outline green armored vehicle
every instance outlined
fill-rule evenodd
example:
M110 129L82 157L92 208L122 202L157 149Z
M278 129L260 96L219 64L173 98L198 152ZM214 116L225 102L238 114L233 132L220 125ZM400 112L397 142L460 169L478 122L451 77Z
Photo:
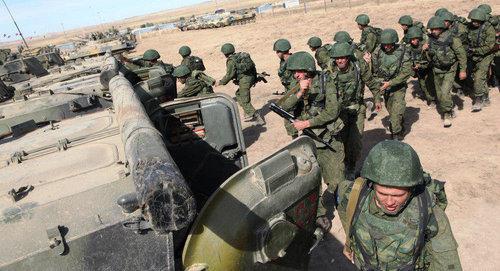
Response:
M161 103L158 97L146 100L137 95L135 87L124 76L124 67L110 61L100 78L103 86L109 89L113 104L112 109L90 112L24 133L20 136L14 134L0 140L0 191L5 191L0 197L0 229L3 233L0 239L4 248L0 254L0 270L302 270L307 269L309 251L315 242L318 230L315 223L321 180L314 142L308 137L301 137L257 163L249 166L237 107L231 98L222 94L182 99Z

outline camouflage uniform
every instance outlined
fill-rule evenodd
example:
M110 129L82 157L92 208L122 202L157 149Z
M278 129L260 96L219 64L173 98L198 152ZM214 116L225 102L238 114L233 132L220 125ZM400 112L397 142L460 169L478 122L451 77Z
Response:
M280 60L280 66L278 72L281 82L285 89L285 94L292 90L293 87L297 86L297 82L293 76L293 74L290 70L286 69L287 64L287 60ZM296 138L298 136L298 132L288 120L284 120L284 125L288 135L292 137L292 138ZM289 112L292 113L294 112Z
M379 84L373 78L368 64L362 59L357 59L353 54L351 45L347 43L337 43L333 45L332 58L343 57L347 56L351 58L347 68L341 71L336 65L332 65L331 69L333 79L339 93L340 113L340 118L345 125L341 133L342 140L345 150L345 165L349 174L353 174L355 169L356 163L360 157L362 148L362 139L364 128L364 123L366 111L366 107L364 103L364 87L366 83L375 97L379 90Z
M449 221L444 211L447 204L446 195L444 191L444 183L434 180L422 171L420 161L412 163L417 164L419 173L403 171L405 170L414 171L407 168L408 160L419 159L414 153L413 158L407 156L404 146L410 146L404 143L392 141L383 141L375 146L369 153L362 170L362 175L365 181L360 190L353 191L354 182L345 181L339 185L338 194L338 211L349 242L344 250L352 259L359 270L462 270L457 250L458 245L453 235ZM394 187L407 187L411 191L408 200L396 214L387 214L376 202L376 196L374 184L385 186L386 181L382 179L374 179L373 175L380 175L394 178L394 184L388 185ZM359 199L354 205L354 212L348 214L348 209L351 193L359 193ZM407 184L405 174L419 179ZM378 159L378 163L371 158ZM394 144L403 144L398 147ZM360 178L356 182L364 180Z
M472 76L475 102L476 107L474 111L480 110L479 106L484 101L488 100L489 89L487 85L487 79L490 65L495 57L493 51L496 41L496 32L493 26L488 21L483 21L480 27L476 28L470 22L468 32L468 57L469 71ZM475 12L481 12L483 11L477 10ZM470 12L472 15L475 10ZM486 14L483 13L485 18L486 18Z
M381 41L386 36L394 36L392 40L395 48L392 52L385 52L382 48L378 48L372 55L372 63L373 75L378 82L390 82L390 87L383 92L386 107L389 113L390 123L390 130L393 137L402 138L404 131L403 122L404 124L404 115L406 107L405 96L407 85L407 81L412 73L410 57L405 45L399 45L395 43L399 40L395 30L391 29L386 29L382 34ZM377 95L374 102L380 102L381 98Z
M184 85L183 89L178 93L178 98L189 97L199 96L213 93L213 90L211 86L206 84L203 80L198 79L194 77L191 76L186 79L185 87Z
M328 66L331 60L330 57L329 47L332 45L329 44L322 46L315 50L315 58L318 64L322 70L326 69Z
M255 85L256 81L256 70L252 73L242 73L237 70L236 65L236 61L234 51L234 46L232 51L233 51L227 59L226 64L226 74L219 82L220 85L226 85L229 81L233 80L233 83L239 87L235 94L236 95L236 99L239 104L243 109L245 117L247 118L255 116L256 111L251 102L251 98L250 91L251 87Z
M459 38L455 37L450 31L445 31L437 38L431 35L429 37L428 58L433 68L434 84L435 87L437 100L439 104L439 109L446 121L451 119L453 112L453 102L451 94L457 69L461 72L465 72L467 61L465 51ZM429 22L428 27L433 28L431 21L432 20L439 24L434 28L438 28L442 25L444 30L444 23L439 17L432 17ZM449 125L445 123L445 127L451 125L451 122Z
M375 51L375 50L378 44L379 46L378 38L376 32L374 28L370 26L366 26L362 31L361 37L359 45L360 47L364 48L364 51L371 53Z
M311 89L305 94L299 98L296 96L297 91L287 93L279 102L283 109L290 112L295 112L297 120L309 120L310 124L310 129L321 138L332 146L334 150L329 149L322 143L315 141L317 149L317 158L321 169L323 180L328 186L328 190L333 193L340 182L344 180L344 148L339 134L343 125L339 117L340 110L340 106L338 98L339 94L330 71L324 71L315 75ZM306 54L312 58L310 55L304 52L300 52L293 55L298 57L302 54ZM324 215L326 210L319 210L318 216Z

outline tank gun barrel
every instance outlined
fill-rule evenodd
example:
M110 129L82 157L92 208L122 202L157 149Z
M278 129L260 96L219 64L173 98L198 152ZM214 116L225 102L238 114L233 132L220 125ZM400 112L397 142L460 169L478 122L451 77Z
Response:
M125 155L136 190L138 206L142 211L144 218L149 221L153 229L158 233L166 233L184 228L192 222L196 213L195 200L191 191L178 167L167 150L160 132L156 130L139 99L135 93L131 84L123 75L117 74L108 82L125 150Z

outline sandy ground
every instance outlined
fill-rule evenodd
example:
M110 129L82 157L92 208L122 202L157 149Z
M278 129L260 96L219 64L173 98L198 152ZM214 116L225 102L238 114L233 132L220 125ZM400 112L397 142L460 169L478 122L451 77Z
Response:
M447 182L446 188L449 201L447 212L457 241L464 270L497 270L500 265L500 235L497 231L500 226L500 167L500 124L498 116L500 112L500 95L497 89L491 89L492 105L478 113L471 113L471 98L457 99L458 115L450 129L443 128L440 117L435 109L428 108L423 101L411 94L417 91L410 82L407 92L406 126L410 129L405 141L413 146L419 154L424 167L433 177ZM410 14L417 19L426 22L436 9L443 6L460 15L466 15L467 11L478 5L477 1L402 1L389 4L367 4L350 8L329 9L281 16L259 18L256 23L220 29L184 32L174 31L159 36L143 39L137 50L138 54L149 48L155 48L161 53L163 61L178 64L182 58L176 53L180 46L186 44L192 47L193 54L203 58L209 74L220 79L225 71L225 60L219 49L224 42L233 42L238 50L249 52L256 63L259 71L266 71L272 74L268 84L259 84L252 91L253 104L258 108L265 107L269 102L279 98L270 94L281 87L276 74L279 62L271 47L277 38L288 38L292 43L293 51L307 50L306 41L310 36L317 35L325 42L332 42L332 36L338 30L348 30L357 41L360 35L353 20L357 14L367 12L375 26L396 28L401 34L397 21L401 15ZM286 134L280 118L264 108L267 124L262 127L245 124L244 132L250 162L255 162L287 144L290 139ZM345 238L337 218L330 234L314 253L310 270L348 270L352 267L347 264L341 255L341 245ZM385 109L377 118L366 122L364 141L364 155L374 144L389 137L383 126L387 115ZM234 95L235 86L230 84L219 88L215 91ZM491 3L495 14L500 10L500 2Z

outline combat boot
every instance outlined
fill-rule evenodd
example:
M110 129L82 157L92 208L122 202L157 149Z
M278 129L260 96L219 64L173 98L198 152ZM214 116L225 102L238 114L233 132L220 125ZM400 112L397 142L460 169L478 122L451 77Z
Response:
M254 118L257 124L259 125L263 125L265 124L265 120L264 119L260 113L260 110L259 110L254 113Z
M452 120L451 122L452 114L450 113L445 113L444 116L443 121L443 125L446 129L447 128L452 126Z
M472 108L471 112L478 112L482 110L483 102L483 97L481 96L477 97L475 97Z
M486 94L482 96L482 103L483 107L487 107L490 106L491 102L490 101L489 96L490 95Z

